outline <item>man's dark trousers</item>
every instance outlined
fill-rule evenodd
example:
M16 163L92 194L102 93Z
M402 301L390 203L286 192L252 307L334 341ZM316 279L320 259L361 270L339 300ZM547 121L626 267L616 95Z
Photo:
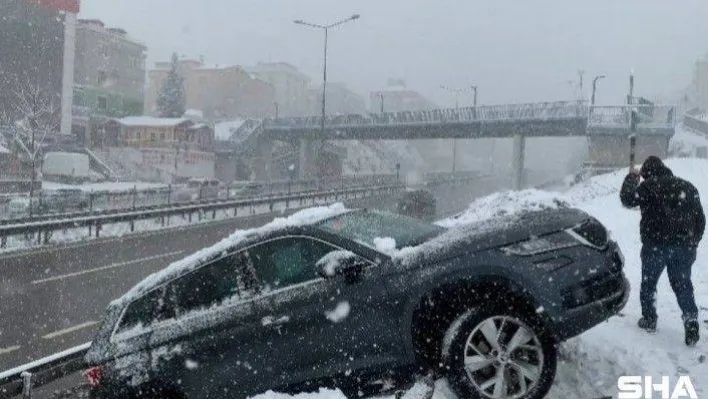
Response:
M676 295L679 306L683 314L683 321L696 320L698 316L698 310L695 302L693 286L691 280L691 272L692 266L696 259L696 248L687 246L656 246L645 244L641 249L642 271L643 277L640 290L640 300L642 308L642 315L646 320L657 321L657 314L655 304L656 289L660 276L666 268L672 289Z

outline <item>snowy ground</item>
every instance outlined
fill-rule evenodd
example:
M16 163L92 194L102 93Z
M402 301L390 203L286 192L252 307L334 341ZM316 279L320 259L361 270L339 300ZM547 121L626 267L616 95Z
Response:
M701 245L693 271L696 299L701 311L700 315L702 339L695 348L687 348L682 341L684 333L679 309L665 273L659 283L657 305L660 318L657 334L647 334L637 328L636 323L640 316L638 289L641 277L639 253L641 245L638 232L639 211L624 209L618 199L619 188L624 177L624 171L613 174L598 176L575 186L564 193L552 193L535 190L501 193L479 199L470 205L469 210L455 219L448 219L438 223L446 226L499 216L524 210L568 205L580 208L601 220L611 231L613 239L617 240L626 257L625 271L632 285L632 296L622 314L563 344L561 348L556 381L548 397L554 399L583 398L595 398L617 394L617 378L622 375L650 375L656 378L666 375L671 377L674 384L678 375L690 375L699 397L708 397L708 324L704 323L708 309L708 268L704 267L708 260L708 240ZM708 202L708 160L678 159L667 162L676 174L693 182L701 193L705 206ZM338 391L322 390L318 393L295 395L299 399L344 399L344 395ZM434 399L455 398L443 379L436 383ZM256 397L260 399L285 399L291 396L269 392Z

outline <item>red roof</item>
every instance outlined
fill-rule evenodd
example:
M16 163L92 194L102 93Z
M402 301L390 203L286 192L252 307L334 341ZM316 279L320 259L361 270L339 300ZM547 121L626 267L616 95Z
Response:
M78 13L80 9L80 0L24 0L25 2L33 4L37 4L57 10L67 11L73 13Z

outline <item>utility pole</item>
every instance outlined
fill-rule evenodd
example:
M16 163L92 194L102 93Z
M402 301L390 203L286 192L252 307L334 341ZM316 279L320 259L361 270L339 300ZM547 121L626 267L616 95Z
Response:
M384 96L382 92L380 92L379 95L381 101L380 102L380 111L382 115L384 112Z
M581 70L578 71L579 77L579 83L580 95L580 99L583 100L584 99L583 84L583 79L585 72L585 71L581 69Z

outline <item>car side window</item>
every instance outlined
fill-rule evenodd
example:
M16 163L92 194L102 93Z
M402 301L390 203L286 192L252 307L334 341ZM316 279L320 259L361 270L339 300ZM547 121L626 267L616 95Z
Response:
M222 304L227 300L246 300L256 294L259 288L251 265L244 253L240 252L222 257L211 262L186 275L168 284L166 306L172 307L172 311L162 312L171 314L178 317L194 310L208 308Z
M338 249L323 242L304 237L289 237L271 241L248 250L249 256L253 262L255 270L266 288L275 289L305 282L318 278L316 267L316 263L328 253Z
M161 287L150 292L130 303L124 313L116 333L117 334L128 331L135 328L142 328L150 326L158 318L160 309L161 302L163 297L164 289Z

